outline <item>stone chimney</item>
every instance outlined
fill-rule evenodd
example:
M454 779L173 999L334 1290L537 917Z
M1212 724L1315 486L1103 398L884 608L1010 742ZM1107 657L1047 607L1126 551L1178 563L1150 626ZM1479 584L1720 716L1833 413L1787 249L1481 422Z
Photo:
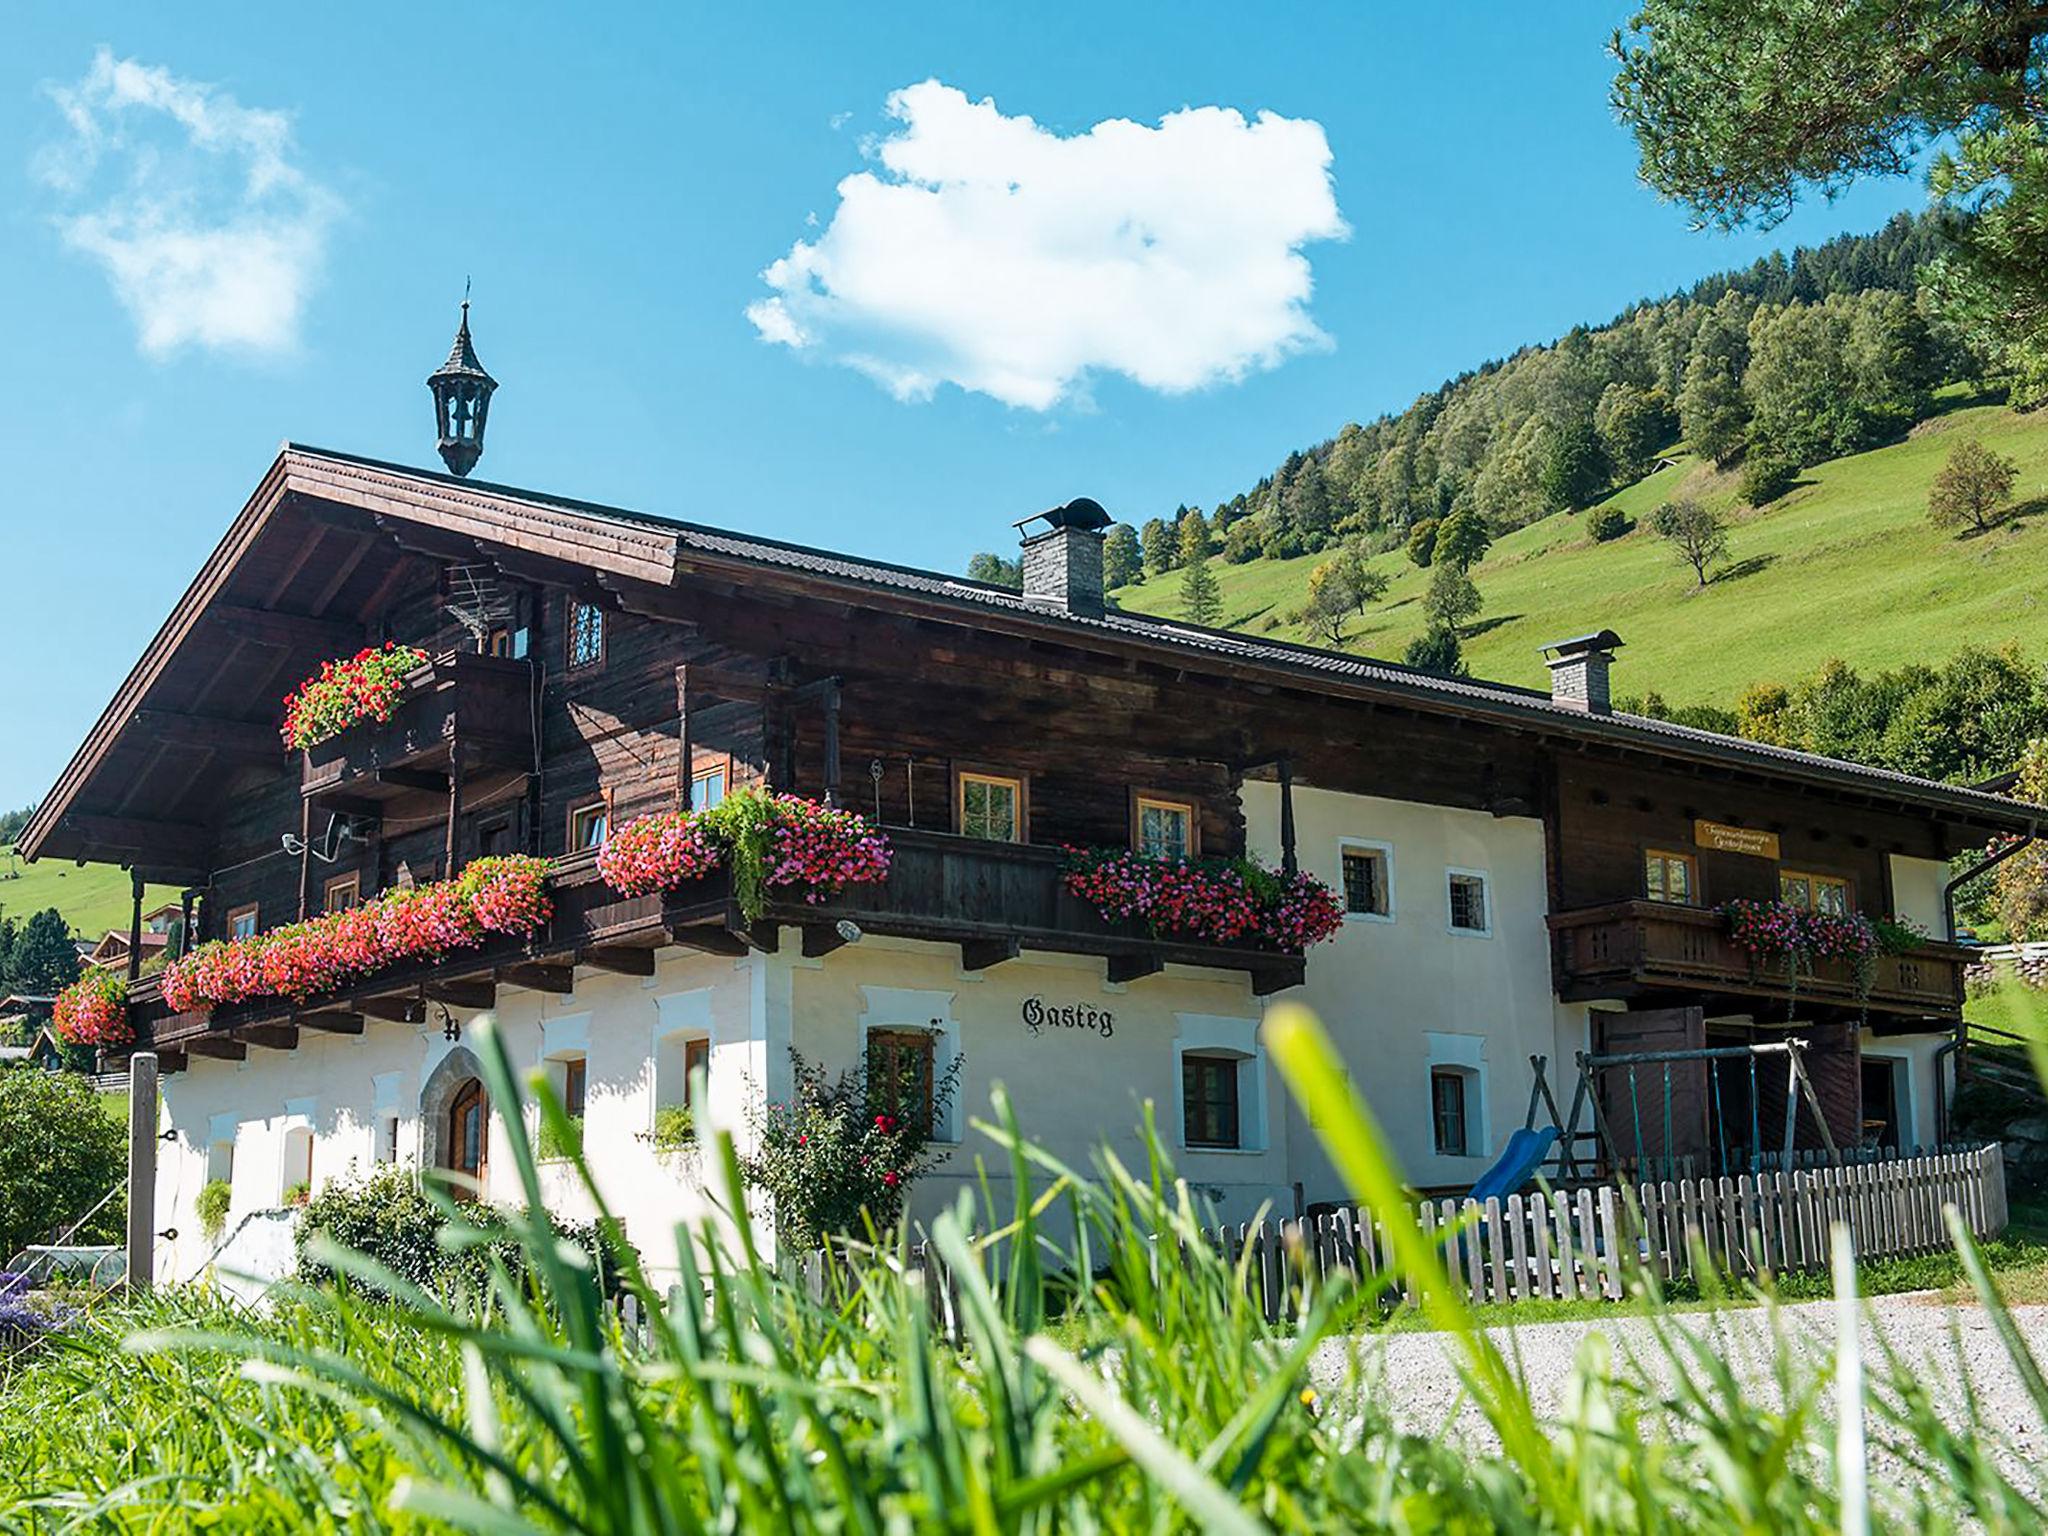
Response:
M1023 593L1027 600L1074 614L1095 617L1104 613L1103 545L1112 519L1099 503L1084 497L1016 523L1020 531L1041 520L1047 527L1024 535L1021 550Z
M1603 631L1553 643L1541 647L1551 674L1551 697L1556 705L1602 715L1612 713L1609 678L1613 651L1624 644L1612 630Z

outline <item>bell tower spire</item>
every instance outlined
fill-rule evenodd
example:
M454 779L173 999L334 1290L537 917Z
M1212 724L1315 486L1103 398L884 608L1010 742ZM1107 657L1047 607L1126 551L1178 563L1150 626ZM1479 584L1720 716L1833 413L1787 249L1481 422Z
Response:
M470 334L468 289L466 284L459 326L447 360L427 380L435 401L439 454L454 476L467 476L482 454L489 403L497 384L478 360Z

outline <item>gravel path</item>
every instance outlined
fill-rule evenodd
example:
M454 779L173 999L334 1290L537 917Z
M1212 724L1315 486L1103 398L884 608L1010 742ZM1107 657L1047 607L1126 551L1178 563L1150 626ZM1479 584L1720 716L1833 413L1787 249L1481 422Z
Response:
M1961 1374L1966 1370L1985 1419L2005 1438L2012 1462L2039 1467L2048 1453L2048 1437L1988 1317L1978 1306L1951 1307L1930 1293L1882 1297L1871 1302L1864 1331L1866 1371L1876 1377L1886 1369L1875 1348L1877 1334L1926 1382L1955 1425L1963 1422ZM1363 1389L1391 1413L1401 1430L1433 1437L1446 1434L1481 1451L1498 1446L1494 1435L1463 1389L1451 1343L1443 1334L1413 1332L1331 1341L1311 1361L1311 1376L1334 1401L1342 1401L1350 1353L1355 1347ZM1605 1334L1613 1346L1618 1371L1669 1388L1672 1368L1648 1318L1623 1316L1609 1319L1532 1324L1489 1331L1519 1372L1541 1417L1554 1421L1580 1345L1591 1333ZM1777 1401L1771 1314L1761 1306L1741 1309L1672 1314L1668 1324L1718 1344L1718 1353L1735 1362L1745 1396L1774 1405ZM1821 1301L1783 1306L1778 1313L1795 1366L1806 1372L1827 1366L1834 1353L1833 1302ZM2037 1358L2048 1362L2048 1306L2015 1307L2014 1315ZM1631 1371L1622 1363L1631 1356L1641 1369Z

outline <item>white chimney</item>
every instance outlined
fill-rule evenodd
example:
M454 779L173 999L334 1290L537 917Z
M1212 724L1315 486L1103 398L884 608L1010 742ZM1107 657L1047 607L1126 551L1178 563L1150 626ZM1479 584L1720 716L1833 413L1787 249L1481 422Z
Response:
M1551 698L1559 706L1604 715L1612 712L1609 677L1614 651L1624 644L1613 631L1604 629L1595 633L1551 643L1541 648L1551 675Z

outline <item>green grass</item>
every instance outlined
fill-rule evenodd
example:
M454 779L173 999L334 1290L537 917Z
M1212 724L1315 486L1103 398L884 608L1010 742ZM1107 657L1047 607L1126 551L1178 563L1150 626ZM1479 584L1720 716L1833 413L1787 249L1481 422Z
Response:
M63 914L75 937L98 939L111 929L125 931L132 915L128 873L114 865L92 864L81 867L70 862L47 859L32 864L22 861L11 846L0 847L0 916L22 919L52 906ZM176 887L150 886L145 892L145 910L179 899Z
M2048 562L2048 519L2034 512L1989 535L1968 539L1931 527L1925 517L1926 488L1959 437L1974 435L2021 466L2015 500L2023 505L2048 495L2048 416L2018 416L2000 406L1962 406L1922 424L1906 441L1808 469L1793 492L1760 512L1735 505L1734 478L1685 459L1610 498L1637 520L1680 491L1733 512L1732 564L1702 592L1660 541L1641 528L1605 545L1584 534L1585 515L1555 515L1503 536L1473 573L1486 605L1465 645L1468 664L1481 677L1538 688L1548 685L1537 649L1549 640L1611 626L1626 642L1616 673L1617 693L1659 692L1671 703L1732 704L1745 686L1762 679L1790 681L1836 656L1868 670L1945 657L1964 643L2018 642L2036 656L2048 654L2048 610L2039 575ZM1216 563L1227 625L1292 640L1312 638L1296 626L1267 624L1299 604L1318 555L1286 562ZM1396 550L1373 562L1393 579L1390 591L1346 636L1346 649L1395 660L1424 626L1419 604L1429 578ZM1173 616L1182 612L1177 572L1115 593L1128 610Z

